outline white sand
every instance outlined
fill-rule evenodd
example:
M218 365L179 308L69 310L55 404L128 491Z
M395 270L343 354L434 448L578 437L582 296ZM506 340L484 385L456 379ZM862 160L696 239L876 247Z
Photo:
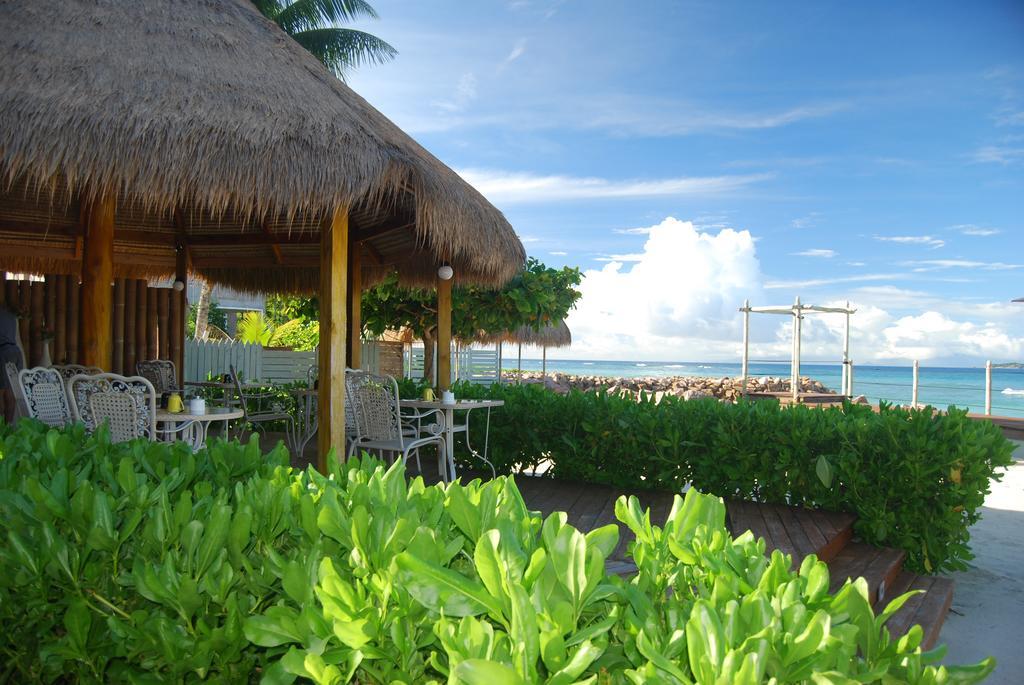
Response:
M1007 469L1002 481L993 484L992 491L986 499L982 520L972 527L970 545L975 556L969 571L951 574L956 584L951 612L942 630L940 641L949 647L946 663L973 663L989 655L997 657L997 668L987 683L1024 684L1024 443L1017 442L1014 464Z

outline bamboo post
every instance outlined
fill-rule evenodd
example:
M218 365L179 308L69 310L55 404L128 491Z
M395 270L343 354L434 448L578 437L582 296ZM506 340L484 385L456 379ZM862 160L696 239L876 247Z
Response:
M318 467L322 474L327 472L329 450L337 446L344 450L345 413L346 307L347 256L349 225L348 208L337 208L321 227L320 280L320 316L318 418Z
M54 352L53 347L53 339L55 330L56 312L56 276L52 274L45 275L44 285L45 293L45 307L44 326L49 337L49 341L44 341L44 345L48 345L51 361L53 363Z
M750 308L749 299L745 299L743 306L743 344L741 368L741 396L747 397L747 389L749 369L749 336Z
M147 326L146 330L147 350L147 358L151 360L155 359L159 359L159 318L157 289L148 287L148 283L146 288L147 294L146 300L147 314Z
M349 368L362 369L361 318L362 278L361 273L361 244L354 243L349 246L348 285L348 315L347 319L348 341L347 348Z
M37 281L26 282L29 294L29 308L30 318L28 322L29 334L29 348L28 357L31 365L40 365L43 356L42 351L43 342L42 337L45 312L45 300L44 283Z
M172 289L169 296L169 355L167 358L174 361L176 369L178 373L178 387L182 387L182 381L181 374L183 370L179 363L184 332L184 328L182 322L182 294Z
M124 375L133 375L134 369L125 369L125 346L124 342L125 322L125 291L126 283L124 278L115 279L114 292L113 317L113 341L112 372Z
M175 211L174 217L176 229L175 262L175 287L180 288L173 296L176 307L172 306L172 347L174 351L173 359L176 365L178 388L184 387L185 359L185 337L189 308L187 296L189 254L187 244L187 230L183 216L180 211Z
M985 374L985 416L991 416L992 410L992 365L991 360L986 361Z
M111 364L111 312L114 246L115 200L113 195L107 194L87 204L84 212L81 303L80 357L83 364L109 369Z
M452 279L437 278L437 313L438 317L436 365L437 373L437 386L442 392L449 389L451 382L451 351Z
M67 322L68 300L68 283L71 279L64 275L54 276L54 286L56 293L56 310L53 324L54 328L54 345L53 358L55 364L66 364L68 356L67 347Z
M135 362L144 361L148 360L147 336L148 324L147 320L149 311L148 308L148 290L146 281L141 279L134 282L136 293L135 322L135 351L136 355Z
M77 276L72 276L67 279L67 329L66 362L72 364L78 363L79 355L80 296L81 287Z
M919 385L919 360L915 359L913 363L912 378L912 400L911 404L914 409L918 408Z
M138 360L136 352L136 332L137 286L134 279L126 279L124 284L125 296L124 347L123 368L130 372L134 372Z
M167 288L155 288L157 303L158 339L158 351L156 359L171 360L172 358L169 353L170 343L169 331L170 303L170 296L171 290Z

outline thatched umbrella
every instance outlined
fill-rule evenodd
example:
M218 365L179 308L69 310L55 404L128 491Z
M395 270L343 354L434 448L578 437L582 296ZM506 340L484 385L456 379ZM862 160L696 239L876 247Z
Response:
M451 281L437 281L438 265L451 264L458 281L499 285L513 276L525 261L525 251L505 217L479 193L361 98L246 0L64 0L54 3L8 0L0 9L0 270L82 275L81 359L93 365L110 356L111 278L169 276L185 282L188 271L244 292L320 292L321 307L321 411L344 396L329 381L343 372L346 348L359 349L341 325L347 300L356 303L349 320L358 332L358 286L397 269L404 284L437 285L440 299L450 295ZM321 418L321 445L328 444L338 416Z
M565 321L561 320L556 323L550 323L538 329L525 325L514 330L498 334L482 335L477 338L478 342L497 343L499 352L499 383L501 379L501 372L502 346L504 342L516 343L518 347L518 355L517 372L520 382L522 373L521 362L522 345L529 345L543 347L542 377L546 379L546 352L549 347L569 347L572 341L571 332Z

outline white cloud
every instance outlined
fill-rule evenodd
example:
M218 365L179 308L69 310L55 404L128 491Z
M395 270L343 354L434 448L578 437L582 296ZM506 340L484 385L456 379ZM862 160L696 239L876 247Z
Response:
M995 163L1004 165L1008 165L1021 160L1024 156L1024 147L1017 147L1002 145L988 145L980 148L973 153L970 157L975 163Z
M456 86L452 98L434 102L435 107L447 113L454 113L465 109L467 105L477 97L477 80L475 74L471 72L465 72L460 78Z
M740 336L740 321L736 309L744 298L759 290L760 272L753 239L749 232L726 229L714 234L698 231L693 224L670 217L651 227L641 253L623 256L631 258L632 264L627 267L622 260L611 261L602 268L585 271L581 289L583 296L577 308L570 314L568 322L575 338L571 354L588 358L671 359L707 358L719 351L719 342L737 343Z
M986 237L996 235L1001 233L1000 229L982 227L972 224L960 224L949 227L950 229L958 232L964 235L982 237Z
M555 256L567 256L568 253L564 251L550 251L549 254Z
M525 53L526 49L527 40L524 38L517 40L511 51L509 53L502 61L499 66L499 71L503 69L521 57Z
M874 239L879 241L903 244L908 244L923 245L933 249L941 248L945 245L945 241L941 239L928 235L898 236L885 236L875 235Z
M794 289L816 287L835 284L906 279L910 275L901 273L879 273L827 278L821 278L779 281L769 281L764 285L764 289Z
M1012 264L1000 262L988 262L972 260L954 259L943 259L939 260L915 260L902 263L907 266L913 266L917 272L923 272L943 269L958 268L978 269L998 271L1024 268L1024 264Z
M794 256L800 256L822 258L834 258L838 253L831 249L822 249L816 248L814 249L809 249L794 253L791 254Z
M805 216L793 219L791 222L792 227L799 229L807 228L815 225L817 220L818 214L817 212L813 212Z
M635 227L633 228L625 228L613 229L613 233L627 235L646 235L650 233L651 229L650 227Z
M704 177L681 177L677 178L613 180L596 177L577 177L561 175L540 175L523 172L512 172L470 168L459 170L459 174L492 202L508 204L587 199L669 196L709 196L733 193L770 178L771 174L762 174Z

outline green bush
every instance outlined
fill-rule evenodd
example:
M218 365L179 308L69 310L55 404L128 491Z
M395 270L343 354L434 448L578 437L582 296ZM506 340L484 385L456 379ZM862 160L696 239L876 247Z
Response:
M908 552L907 567L919 572L964 569L970 555L968 527L977 521L991 480L1001 478L999 469L1011 463L1012 445L993 424L972 420L955 407L941 414L930 408L911 410L884 406L877 413L867 406L850 404L837 408L780 407L777 402L726 403L665 397L660 402L601 392L557 394L537 385L479 387L462 383L455 388L457 397L503 399L506 405L491 412L489 461L503 474L545 465L551 477L611 485L625 490L654 489L680 493L687 484L720 496L843 511L857 514L856 533L872 544L897 547ZM471 443L478 449L483 447L485 422L477 411L471 420ZM482 469L482 464L462 451L462 468ZM403 386L403 395L417 392L417 385L407 381Z
M640 571L629 581L604 573L604 562L619 540L615 525L582 534L557 513L544 520L527 510L512 479L426 487L419 478L409 483L400 464L387 469L372 460L353 461L326 476L287 467L283 448L261 456L258 444L217 443L193 456L184 446L142 442L112 445L103 431L88 437L80 427L59 431L25 420L15 429L0 429L0 602L3 682L290 683L301 677L317 683L443 682L468 685L614 683L888 682L926 683L978 682L995 667L991 658L971 667L939 667L942 651L921 652L919 626L895 641L882 624L908 597L899 597L875 617L862 580L830 596L827 566L809 557L797 572L779 551L767 559L763 542L726 533L722 500L692 491L675 502L664 528L653 526L635 499L619 499L615 514L637 535L631 551Z

